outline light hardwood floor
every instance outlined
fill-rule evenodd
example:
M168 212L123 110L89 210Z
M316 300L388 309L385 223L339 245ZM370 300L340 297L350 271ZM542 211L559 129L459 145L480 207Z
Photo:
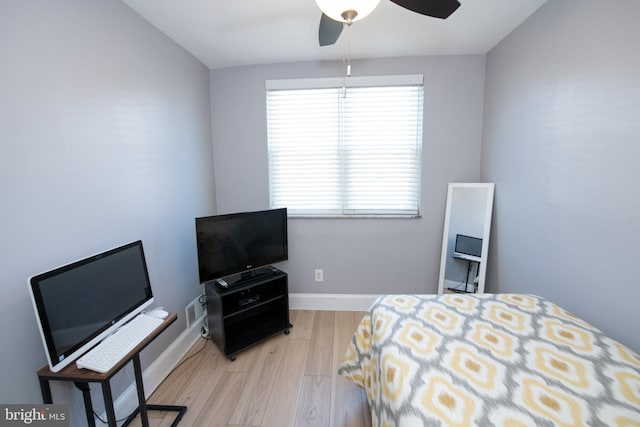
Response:
M187 405L188 409L180 425L185 426L270 427L302 426L369 427L371 423L365 392L354 384L337 375L337 370L349 342L364 313L340 311L301 311L291 310L290 320L293 325L289 335L280 334L238 354L236 361L230 362L211 341L198 341L188 353L193 354L205 346L203 350L173 371L150 397L148 403ZM150 426L169 426L176 413L149 411ZM131 425L140 425L139 418Z

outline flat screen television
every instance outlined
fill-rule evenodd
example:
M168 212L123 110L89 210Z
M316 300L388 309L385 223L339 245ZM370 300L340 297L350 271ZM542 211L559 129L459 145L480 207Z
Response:
M130 243L28 278L30 292L48 363L51 371L58 372L83 354L120 326L132 318L153 302L153 296L141 240Z
M456 239L454 253L458 254L474 256L475 257L480 257L482 250L482 239L465 235L457 234Z
M199 275L200 282L202 283L239 273L247 273L264 266L288 259L287 220L287 208L280 208L267 210L202 217L195 219Z

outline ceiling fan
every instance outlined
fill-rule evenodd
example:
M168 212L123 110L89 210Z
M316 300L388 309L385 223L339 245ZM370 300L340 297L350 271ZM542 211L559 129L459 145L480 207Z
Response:
M323 12L321 18L319 28L319 42L320 46L325 46L335 44L341 33L345 24L349 25L369 15L377 6L380 0L315 0L317 4ZM460 5L459 0L390 0L395 4L417 13L428 16L443 19L448 18Z

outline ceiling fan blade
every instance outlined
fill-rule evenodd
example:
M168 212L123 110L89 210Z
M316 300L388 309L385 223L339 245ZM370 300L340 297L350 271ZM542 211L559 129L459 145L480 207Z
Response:
M340 22L333 20L323 13L321 17L319 28L319 42L320 46L325 46L335 44L341 33L343 29L344 24Z
M455 0L391 0L393 3L410 10L423 15L444 19L448 18L460 5L459 1Z

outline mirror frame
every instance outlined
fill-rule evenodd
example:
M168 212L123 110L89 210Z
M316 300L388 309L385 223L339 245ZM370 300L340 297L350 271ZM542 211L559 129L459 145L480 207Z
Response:
M444 288L445 272L448 256L449 228L451 209L452 209L453 193L456 188L463 189L475 188L478 189L485 189L487 192L487 199L484 212L483 241L478 274L478 283L477 294L484 293L490 234L492 217L493 203L495 187L495 183L449 183L448 188L443 237L442 248L440 271L438 287L438 294L444 294Z

